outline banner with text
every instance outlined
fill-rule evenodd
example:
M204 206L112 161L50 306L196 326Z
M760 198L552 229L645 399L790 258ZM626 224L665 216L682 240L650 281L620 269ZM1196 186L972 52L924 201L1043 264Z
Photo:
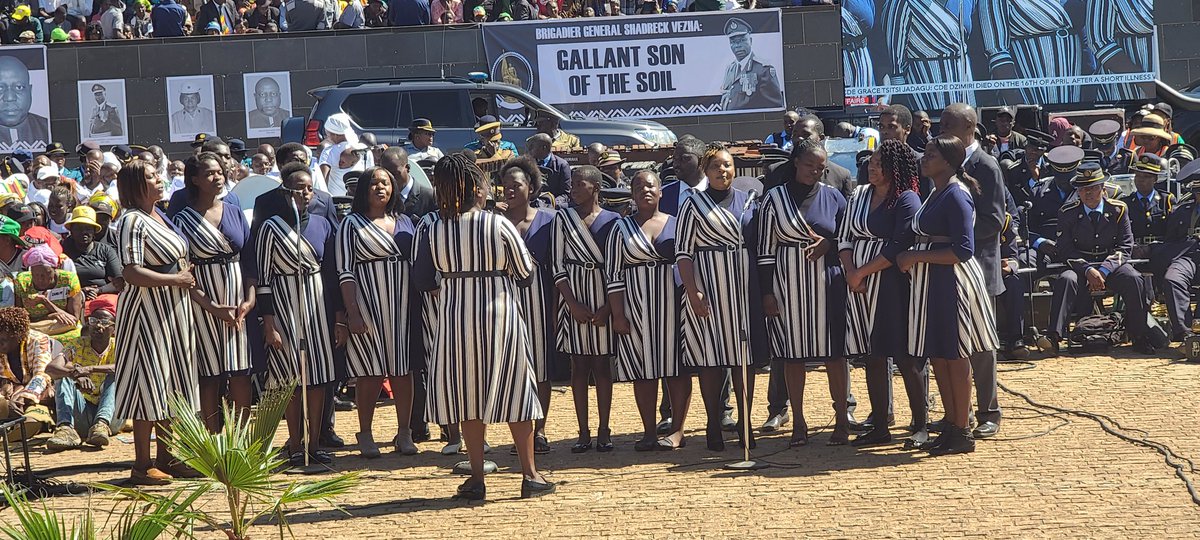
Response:
M713 13L533 21L483 25L483 37L492 80L517 85L576 118L648 118L782 110L785 106L781 17L779 9ZM499 107L520 105L501 100Z

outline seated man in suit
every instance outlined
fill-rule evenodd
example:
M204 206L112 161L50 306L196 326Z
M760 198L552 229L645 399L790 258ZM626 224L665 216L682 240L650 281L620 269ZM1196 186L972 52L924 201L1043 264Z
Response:
M1151 300L1148 285L1142 275L1128 263L1133 245L1133 235L1128 208L1122 201L1106 196L1105 181L1109 178L1099 164L1087 163L1080 166L1072 185L1076 188L1078 199L1060 209L1058 221L1057 259L1070 267L1053 280L1050 324L1043 348L1057 355L1061 337L1065 334L1072 315L1084 311L1090 298L1089 292L1110 291L1120 296L1125 306L1124 320L1135 351L1148 354L1154 354L1154 347L1143 339L1147 329L1147 311Z

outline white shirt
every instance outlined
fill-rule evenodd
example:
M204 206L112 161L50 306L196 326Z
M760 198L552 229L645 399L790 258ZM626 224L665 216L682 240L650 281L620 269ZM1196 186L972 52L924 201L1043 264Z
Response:
M419 150L411 144L407 144L405 148L408 153L410 159L415 162L419 162L427 159L436 161L445 156L442 151L436 147L431 145L423 150Z
M709 182L706 176L701 176L701 178L695 187L689 187L687 183L681 180L680 181L680 190L678 196L678 204L677 208L681 208L685 200L691 191L703 192L703 191L707 190Z
M971 157L980 147L979 141L973 141L973 143L965 149L965 158L961 166L965 167L967 162L969 161Z

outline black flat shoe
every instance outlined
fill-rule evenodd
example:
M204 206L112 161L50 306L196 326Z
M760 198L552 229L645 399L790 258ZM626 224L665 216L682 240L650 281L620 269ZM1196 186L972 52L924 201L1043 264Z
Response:
M665 418L656 425L656 433L661 436L670 434L670 432L672 425L672 418L667 417L669 418Z
M932 422L927 425L927 431L931 433L940 433L951 427L951 424L944 418L939 420Z
M929 441L929 435L927 431L922 430L920 431L914 431L912 435L904 439L904 450L914 450L918 449Z
M615 448L611 440L611 431L607 429L603 429L599 431L596 443L596 448L597 452L604 453L612 452ZM607 442L599 442L602 440L607 440Z
M644 438L637 441L634 446L635 451L640 452L646 452L655 450L657 446L657 440L650 438Z
M475 483L469 479L458 487L453 498L458 499L477 501L486 499L486 485L483 483Z
M581 432L577 441L571 448L571 452L577 454L584 453L590 450L592 446L591 436L589 430Z
M431 432L427 429L423 430L413 430L411 434L412 442L414 443L418 443L430 441L432 437Z
M556 492L556 485L552 482L541 482L526 478L523 478L521 488L521 498L525 499L537 497L550 494Z
M534 437L534 453L541 455L551 453L551 448L547 438L543 435L538 435Z
M979 424L972 432L973 439L983 439L993 437L998 434L999 428L998 423L989 421Z
M935 449L945 445L950 438L950 429L947 429L938 434L938 436L918 446L918 449L922 451L931 452Z
M864 447L885 444L892 442L892 436L889 430L880 428L881 429L875 429L860 436L855 438L850 444L855 447Z
M968 453L974 452L975 448L975 442L971 435L970 431L965 428L956 428L951 431L946 443L930 450L929 453L932 456L937 456Z
M345 441L335 433L331 432L327 432L320 437L319 445L328 448L341 448L345 447Z

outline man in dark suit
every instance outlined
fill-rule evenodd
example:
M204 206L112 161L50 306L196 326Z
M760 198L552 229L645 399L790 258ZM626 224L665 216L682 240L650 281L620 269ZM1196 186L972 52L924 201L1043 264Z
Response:
M722 85L721 105L723 110L776 108L783 105L783 96L778 77L773 67L759 62L753 55L752 46L751 27L747 22L734 16L725 23L724 32L728 37L735 60L727 66Z
M395 177L395 184L394 188L403 199L402 212L412 219L414 223L419 222L422 217L430 212L436 210L436 203L433 190L412 180L410 176L410 161L406 149L399 147L390 147L381 155L380 165Z
M793 145L807 139L819 144L823 145L826 138L823 123L820 118L813 114L809 114L802 117L794 126L792 137ZM821 182L840 191L848 199L857 185L849 170L829 160L825 171L822 176ZM764 193L777 186L785 183L791 178L788 174L794 174L792 159L769 165L764 180ZM793 148L789 147L788 152Z
M290 111L281 107L282 101L281 87L273 77L264 77L256 82L254 91L255 109L248 112L248 125L250 129L263 129L278 128L290 115Z
M1004 227L1006 215L1005 205L1006 189L998 161L982 149L975 137L975 131L978 120L977 113L969 104L955 103L946 107L941 117L941 133L957 136L967 147L967 159L962 165L963 171L978 181L981 192L974 197L976 214L974 230L975 256L983 273L987 291L994 299L1004 291L1000 265L1000 235ZM998 432L1001 414L998 402L996 379L996 351L984 351L971 356L978 408L976 415L977 426L972 434L977 438L992 437Z
M1168 314L1171 326L1172 340L1182 342L1192 336L1191 326L1194 315L1190 307L1192 289L1200 262L1200 245L1197 241L1198 235L1197 225L1200 221L1200 214L1197 210L1200 193L1200 161L1194 161L1179 172L1178 179L1188 192L1172 210L1167 219L1165 240L1161 248L1154 251L1151 257L1152 266L1165 269L1162 274Z
M0 84L10 89L4 100L0 101L0 152L9 153L19 148L32 151L40 151L50 142L49 119L30 112L32 104L34 87L31 83L28 68L14 56L0 57Z
M1107 197L1104 184L1108 177L1098 163L1084 163L1079 167L1076 178L1072 181L1079 198L1060 209L1058 224L1058 259L1070 267L1051 283L1053 292L1048 335L1052 350L1056 351L1072 315L1080 303L1090 298L1089 292L1108 290L1117 293L1124 302L1126 327L1136 351L1153 355L1155 348L1143 339L1147 329L1147 312L1150 302L1149 288L1142 275L1128 263L1134 241L1128 207L1122 201Z
M700 166L700 162L706 149L705 142L689 135L685 135L679 139L675 145L672 163L675 173L675 180L662 187L659 207L660 211L677 217L681 204L691 190L705 191L709 184Z
M556 197L565 195L569 191L571 171L569 163L552 152L553 140L548 134L538 133L528 138L526 142L527 153L533 158L543 173L543 190L547 191Z

